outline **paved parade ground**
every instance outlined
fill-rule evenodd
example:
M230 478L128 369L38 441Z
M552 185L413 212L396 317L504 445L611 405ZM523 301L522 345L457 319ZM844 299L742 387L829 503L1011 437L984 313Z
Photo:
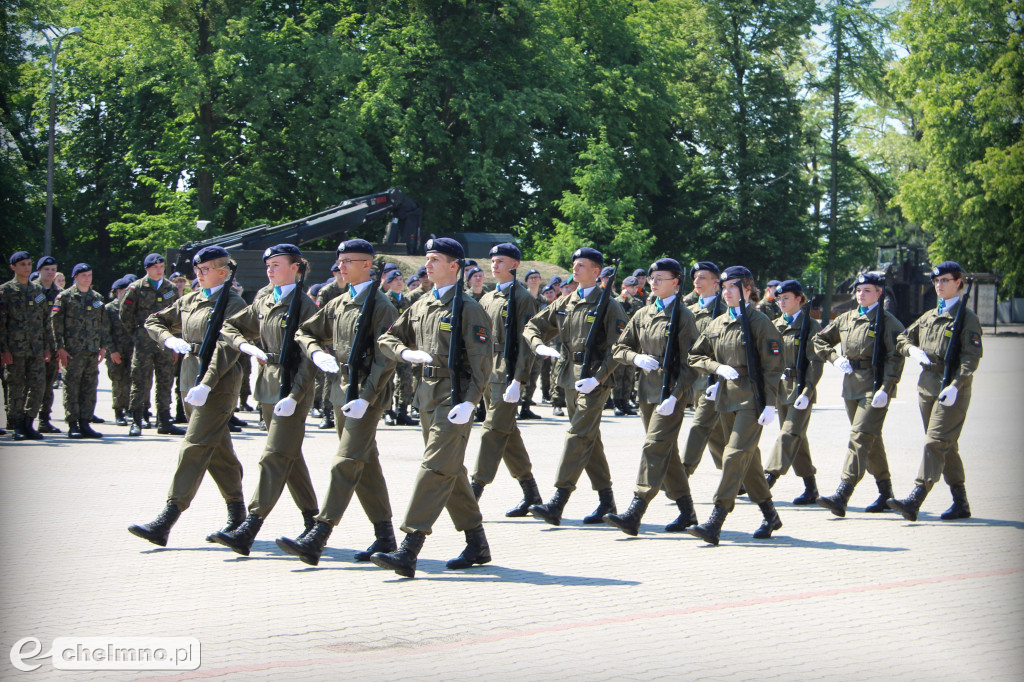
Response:
M984 680L1019 679L1024 651L1024 337L988 336L961 444L973 519L945 523L937 517L950 503L949 488L937 483L915 524L894 513L864 514L877 492L870 476L858 486L844 520L819 507L795 507L789 502L803 490L801 479L788 474L772 490L784 526L771 540L752 540L762 514L743 497L726 520L720 547L712 547L687 534L660 532L678 511L663 495L652 503L637 539L607 526L581 525L598 502L584 475L559 528L531 518L506 520L502 512L520 500L520 489L503 468L480 502L494 562L465 571L446 571L443 563L460 552L465 541L444 515L423 547L415 580L351 559L372 541L372 529L355 498L315 569L279 551L273 539L301 532L302 518L286 492L267 520L248 559L203 539L224 522L225 506L210 480L171 532L168 548L159 548L127 533L129 523L151 521L163 507L180 440L148 429L140 439L113 425L108 381L102 371L97 414L108 420L101 443L49 436L41 443L0 442L0 501L2 624L0 679L620 680L683 679ZM195 638L200 665L169 672L63 671L68 662L46 657L56 637ZM822 494L832 494L839 480L848 434L838 371L827 365L808 434ZM909 360L884 432L897 497L909 494L920 461L923 435L916 399L917 366ZM419 428L382 426L377 436L398 526L404 511L423 448ZM620 512L630 503L643 433L640 418L606 414L603 432ZM544 421L520 423L543 497L549 498L567 421L538 406ZM308 419L304 454L321 500L337 436L319 429ZM250 427L233 440L245 470L246 495L253 491L264 434ZM699 518L706 521L719 475L707 454L691 482ZM471 437L466 463L471 469L479 441L478 426ZM774 425L763 433L761 451L769 450L779 430ZM63 415L58 391L53 422Z

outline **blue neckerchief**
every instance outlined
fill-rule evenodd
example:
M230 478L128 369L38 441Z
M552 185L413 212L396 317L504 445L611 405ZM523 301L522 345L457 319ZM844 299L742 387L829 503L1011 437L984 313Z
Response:
M436 288L432 288L432 294L436 300L440 300L440 295L437 289Z
M941 299L940 298L938 305L938 313L940 314L944 312L945 306L945 300Z
M663 302L660 298L656 298L655 301L655 306L656 308L659 312L664 310L665 306Z
M276 303L280 301L281 297L281 287L276 285L275 285L273 290L274 302Z
M202 291L204 298L208 299L210 298L212 294L212 290L208 288L203 288Z
M866 307L862 306L858 306L858 311L860 315L865 315L868 313L869 309Z
M585 299L582 288L581 288L579 289L578 290L578 294L580 299L583 300Z
M158 289L162 280L158 281L155 281L148 277L147 278L147 279L151 284L154 289Z
M789 315L784 313L783 316L786 323L791 325L795 318Z
M729 313L730 319L737 319L740 314L740 307L729 307Z

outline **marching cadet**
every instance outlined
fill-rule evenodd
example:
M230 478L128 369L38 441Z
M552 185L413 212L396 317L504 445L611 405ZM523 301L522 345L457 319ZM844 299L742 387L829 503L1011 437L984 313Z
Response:
M120 306L130 282L123 277L116 280L111 286L112 300L105 305L105 320L108 327L107 332L110 340L106 350L106 370L111 383L112 406L115 414L115 424L119 426L127 425L126 417L128 413L131 384L130 369L133 345L132 337L125 329L119 315ZM118 361L113 360L116 353Z
M376 440L377 426L384 411L391 404L394 362L377 349L377 339L399 317L384 291L374 289L372 315L364 319L363 310L371 293L374 249L370 243L359 238L341 242L338 248L339 270L346 293L334 298L301 326L295 338L305 354L331 378L332 400L339 442L331 467L329 488L320 514L311 530L298 539L280 537L275 541L281 549L310 565L317 565L328 538L339 524L355 492L374 529L375 540L368 549L355 555L356 561L368 561L375 552L393 552L397 547L392 522L392 514L387 487L380 464ZM348 400L351 379L349 362L359 329L368 324L368 334L358 360L356 398Z
M422 378L417 395L425 450L402 527L406 535L400 548L393 552L377 552L370 557L374 564L405 577L414 577L419 553L441 511L446 508L457 530L465 532L467 545L460 556L448 561L446 568L461 569L490 562L491 558L480 511L464 466L465 451L472 426L473 411L483 395L491 369L490 321L485 311L468 293L463 293L462 329L452 329L453 304L464 249L455 239L436 238L426 241L426 271L432 286L379 339L380 350L390 358L423 365ZM459 369L465 378L461 401L453 405L450 372L446 364L453 334L462 334L463 352Z
M287 484L294 501L302 514L306 533L312 529L319 511L315 493L302 452L306 417L312 405L315 366L298 352L293 355L297 358L289 394L280 398L281 384L287 381L285 374L289 369L279 364L292 298L298 297L299 325L315 313L315 303L297 286L301 266L309 267L295 245L284 243L267 248L263 255L270 286L261 289L254 302L227 320L222 329L222 339L233 348L259 360L263 370L258 377L254 397L258 401L268 432L265 448L259 462L259 480L248 506L248 514L242 524L232 530L215 532L211 537L214 542L224 545L241 555L248 556L256 536ZM219 365L223 358L218 355L213 364L217 372L223 372ZM276 350L264 353L263 348Z
M816 387L821 376L823 363L814 352L813 338L821 329L820 322L803 313L802 307L807 300L801 285L797 280L785 280L776 289L776 300L783 315L774 322L782 337L785 369L778 391L778 413L781 429L765 471L769 488L792 467L797 475L802 477L805 487L804 493L792 501L795 506L815 505L818 495L815 478L816 470L811 460L807 429L813 404L816 399ZM803 389L799 390L799 359L802 354L805 358L806 366ZM808 326L807 335L803 335L804 324ZM807 343L800 345L802 337L807 339Z
M105 319L106 313L102 296L91 288L93 277L92 267L85 263L77 263L72 270L73 285L59 294L53 304L50 319L57 356L64 369L63 401L69 438L102 438L101 434L92 429L90 422L95 407L98 384L98 366L110 344L109 327ZM120 362L120 355L114 352L111 359Z
M842 393L851 427L847 454L840 483L833 496L818 497L818 504L840 517L845 516L847 505L857 484L867 470L875 479L880 496L864 510L871 513L888 511L887 500L894 498L882 433L888 403L894 396L905 362L898 348L897 336L905 330L897 318L883 308L880 301L883 294L884 281L881 276L869 272L858 276L855 285L855 295L858 308L840 315L814 337L815 350L820 359L829 361L845 375ZM874 387L874 368L872 361L877 338L876 327L879 316L884 316L884 376L882 386L876 391Z
M932 270L932 282L939 301L937 309L927 311L898 337L899 352L923 365L918 384L919 406L925 429L925 443L922 461L913 490L907 498L887 500L887 505L910 521L916 521L920 507L933 485L942 477L950 487L953 503L940 517L943 521L969 518L971 513L966 494L964 469L958 446L958 441L971 399L973 378L983 353L981 325L977 315L967 307L967 301L963 297L963 271L957 262L945 261ZM959 331L959 357L952 368L945 367L947 349ZM945 385L944 373L950 368L950 384ZM956 319L962 312L961 325L957 330Z
M134 343L131 371L132 384L130 402L132 421L128 436L140 436L142 432L142 422L154 376L156 377L156 403L158 419L157 434L184 435L185 431L173 424L170 411L175 359L174 353L154 342L146 332L144 325L149 315L172 305L178 297L176 287L164 278L164 257L152 252L142 261L147 276L134 282L128 288L120 308L120 318L126 330L132 334Z
M633 391L635 376L635 369L632 364L627 365L620 363L613 373L614 386L613 391L613 404L615 408L614 416L636 416L637 412L629 404ZM616 299L624 309L628 318L632 318L634 314L645 307L645 299L638 297L639 279L632 275L623 280L622 291Z
M54 384L58 380L60 363L55 352L46 365L46 372L44 390L40 406L37 431L41 433L61 433L60 429L53 425L50 420L54 398ZM44 256L36 261L36 270L39 275L37 282L46 294L48 309L52 309L53 303L62 290L55 282L58 266L56 259L51 256Z
M558 385L564 389L570 420L556 477L554 495L548 503L530 506L530 513L552 525L560 525L563 511L579 477L585 469L599 497L598 508L582 521L586 524L601 524L605 515L616 512L611 477L600 434L601 415L612 389L612 375L616 363L611 354L612 347L626 325L627 317L621 305L613 299L609 300L597 343L590 350L590 367L583 365L589 331L594 324L602 292L597 280L604 264L603 253L591 247L581 247L573 253L572 279L578 286L578 292L563 297L535 316L527 325L524 335L537 356L559 358L560 352L546 344L557 336L562 342L566 358L561 367Z
M321 429L335 428L334 407L331 398L335 377L327 376L322 372L317 372L317 387L320 392L318 406L322 414L322 419L317 428ZM338 263L334 263L331 268L332 280L321 288L315 298L316 305L318 310L324 307L347 290L347 286L343 281Z
M781 283L779 280L773 279L767 282L765 288L765 294L763 299L759 301L757 306L760 311L766 315L773 321L779 318L783 313L776 299L777 293L776 291Z
M673 258L661 258L650 266L650 280L653 301L633 315L613 348L613 355L618 362L642 369L639 381L638 400L646 432L633 500L624 514L609 514L604 517L605 522L632 536L638 535L641 521L649 504L663 488L679 509L680 515L666 527L666 532L678 532L697 522L687 476L679 456L678 437L683 420L686 398L699 374L687 364L687 356L698 336L694 315L679 299L682 266ZM663 398L666 370L666 355L670 344L674 344L676 374L669 387L669 395ZM677 334L670 339L671 322L675 307L679 307Z
M179 456L164 510L150 523L129 525L129 532L159 546L166 546L171 528L193 500L206 473L211 475L227 505L228 520L221 532L229 532L239 526L246 517L242 487L242 467L233 449L229 426L242 376L238 352L223 342L217 344L210 365L197 385L196 381L201 367L199 353L215 307L222 296L229 296L224 317L229 317L245 308L245 302L237 292L225 287L232 263L229 253L220 246L208 246L197 252L192 261L199 287L147 319L146 330L156 342L182 355L180 371L181 385L188 388L184 397L185 408L188 413L187 431L179 450ZM213 542L212 532L205 540Z
M742 482L751 500L760 506L764 520L752 536L757 539L768 538L783 525L773 505L770 489L765 479L757 447L763 426L775 419L778 386L784 369L780 335L770 320L751 303L742 304L757 295L751 272L745 266L730 266L721 275L721 294L729 312L714 319L697 340L689 355L689 363L697 369L719 377L718 381L706 389L705 394L718 411L727 440L722 459L722 477L714 498L714 506L710 517L705 523L688 528L687 532L713 545L718 545L723 521L733 509ZM748 366L742 319L742 315L748 315L751 343L761 365L764 395L764 406L758 414L754 369Z
M45 380L45 364L54 355L52 330L49 321L50 310L46 303L46 295L38 284L28 281L32 268L31 255L25 251L17 251L10 256L9 265L15 276L0 287L0 360L8 393L8 419L14 432L14 440L42 440L44 436L32 427L41 402Z
M394 381L395 385L393 406L386 410L383 418L385 425L418 426L419 422L409 417L409 407L413 399L414 379L411 364L401 361L396 363ZM386 291L389 302L393 305L399 314L403 313L411 305L409 296L403 292L403 279L400 271L396 267L383 274L382 291Z
M522 334L526 324L537 312L536 300L514 277L512 272L518 267L521 257L520 249L512 243L501 243L490 249L491 273L497 281L497 287L482 298L481 305L489 316L493 342L493 366L490 374L489 393L485 396L487 410L482 429L481 440L471 484L475 497L479 499L485 486L493 482L499 465L503 461L511 474L519 483L523 491L523 500L505 513L506 517L523 517L527 515L530 505L542 502L532 470L532 465L517 423L517 406L520 402L522 388L529 380L534 362L533 354ZM505 327L510 301L515 308L516 333L519 338L514 376L509 380L504 353L506 331Z

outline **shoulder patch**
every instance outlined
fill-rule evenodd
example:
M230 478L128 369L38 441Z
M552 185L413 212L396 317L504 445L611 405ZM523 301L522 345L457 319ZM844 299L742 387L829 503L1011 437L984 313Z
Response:
M778 341L774 339L769 339L769 348L770 352L774 355L780 355L780 350Z
M45 293L41 293L35 297L34 300L35 303L40 303L46 299Z
M977 347L981 347L981 337L979 333L975 332L969 332L969 341L970 345Z
M479 342L484 343L488 342L489 338L489 333L486 327L477 325L473 329L473 333L476 338Z
M617 331L621 334L624 330L626 323L626 322L621 320L617 322Z

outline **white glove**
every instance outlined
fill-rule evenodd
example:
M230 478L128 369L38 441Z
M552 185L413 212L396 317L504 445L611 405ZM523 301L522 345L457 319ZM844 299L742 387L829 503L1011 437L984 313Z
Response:
M175 353L183 355L189 353L191 349L190 345L182 339L177 337L170 337L164 341L165 347L175 352Z
M348 402L341 408L341 412L348 418L355 419L361 419L365 414L369 406L368 401L358 398L349 402Z
M941 391L938 397L938 402L942 405L947 407L952 405L956 402L958 394L958 390L955 386L951 385Z
M722 364L715 371L716 374L727 380L735 380L739 378L739 372L731 366Z
M889 398L888 394L883 389L879 389L874 395L871 402L871 407L876 408L883 408L887 405Z
M758 419L758 424L764 426L776 419L776 408L773 406L766 406Z
M520 402L521 392L521 382L513 379L503 393L502 397L504 402L514 404Z
M916 346L911 345L908 349L909 357L915 361L922 365L930 365L931 361L928 357L926 352Z
M457 405L448 413L447 417L450 422L454 424L460 425L468 423L472 417L476 407L473 403L467 402L462 402Z
M853 368L849 360L844 356L839 356L832 363L838 370L845 374L849 374L853 373Z
M287 396L276 403L273 411L274 415L284 417L292 416L294 413L297 406L297 402L289 396Z
M671 395L663 401L657 406L656 411L660 416L668 416L672 414L676 406L677 400L675 397Z
M652 356L644 354L637 354L633 360L633 364L644 371L649 372L657 370L660 366L659 362Z
M264 362L266 362L268 358L266 353L253 345L243 341L239 346L239 351L244 353Z
M594 377L588 377L577 381L574 385L576 390L581 393L588 394L597 388L601 383Z
M535 350L536 355L544 357L557 358L561 357L560 352L554 348L541 343Z
M717 394L719 387L719 383L716 383L709 386L705 391L705 396L707 400L712 401L716 401Z
M794 409L800 410L802 411L808 409L809 405L809 400L805 395L801 395L796 398L793 404Z
M415 364L424 364L432 362L433 359L429 353L422 351L407 349L401 352L401 357L404 361Z
M331 355L323 351L314 351L311 358L314 364L320 369L328 373L338 373L340 368L335 358Z
M204 384L200 384L189 389L184 399L184 402L197 407L205 404L212 389L208 386Z

